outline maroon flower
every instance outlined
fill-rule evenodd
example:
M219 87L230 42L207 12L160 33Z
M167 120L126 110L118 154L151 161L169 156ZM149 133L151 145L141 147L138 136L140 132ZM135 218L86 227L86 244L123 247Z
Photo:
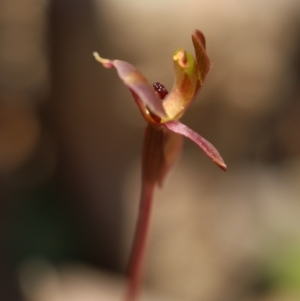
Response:
M177 50L173 56L173 60L175 73L175 82L170 93L166 90L164 86L158 83L151 85L143 75L133 66L125 61L104 59L94 52L95 59L107 68L115 68L120 78L129 89L143 116L148 124L145 132L142 163L142 182L141 201L138 225L133 249L131 259L130 269L129 288L127 298L130 301L135 300L138 288L140 287L142 264L146 244L153 193L155 185L161 186L168 171L179 157L182 147L183 137L187 137L191 140L214 162L222 169L226 171L226 166L222 158L214 146L197 133L180 122L178 120L194 100L199 92L210 69L210 61L205 48L205 37L200 31L196 30L192 35L192 39L195 51L196 60L192 54L182 49Z

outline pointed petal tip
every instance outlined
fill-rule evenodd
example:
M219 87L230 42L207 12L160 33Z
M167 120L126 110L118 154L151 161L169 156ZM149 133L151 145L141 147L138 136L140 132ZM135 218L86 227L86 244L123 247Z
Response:
M192 35L192 38L197 39L198 39L198 40L202 45L204 48L205 50L206 46L206 40L204 35L200 30L196 29L196 31L195 29Z
M93 55L98 62L102 64L105 68L110 68L114 67L113 62L111 60L103 58L96 52L93 52Z
M197 133L183 124L178 121L170 121L163 124L166 127L170 130L178 134L180 134L188 138L194 142L208 157L224 171L226 171L227 167L224 161L219 153L213 145Z
M227 166L224 162L224 161L217 160L213 160L218 166L219 167L224 171L226 172L227 170Z

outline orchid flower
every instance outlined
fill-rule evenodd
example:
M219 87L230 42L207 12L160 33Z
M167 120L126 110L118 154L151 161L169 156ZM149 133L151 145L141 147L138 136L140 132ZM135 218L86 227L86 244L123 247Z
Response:
M206 52L205 37L200 31L195 30L191 37L195 51L195 59L191 53L181 49L177 50L173 56L173 61L175 73L175 81L170 94L162 84L158 83L151 85L141 72L127 62L119 60L111 60L100 57L98 53L94 53L95 58L106 68L115 68L119 77L128 88L148 125L145 131L142 161L142 183L139 215L129 268L129 282L126 300L131 301L136 300L137 294L141 284L143 262L148 234L150 216L155 185L161 186L167 173L177 160L181 152L184 137L189 138L215 163L223 170L226 171L226 166L222 158L214 146L197 133L178 120L195 99L203 84L210 69L210 61Z

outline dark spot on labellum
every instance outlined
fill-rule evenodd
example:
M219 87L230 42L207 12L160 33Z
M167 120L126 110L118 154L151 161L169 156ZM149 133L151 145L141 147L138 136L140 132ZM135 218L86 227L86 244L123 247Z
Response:
M163 85L158 82L155 82L153 85L154 90L156 95L157 95L160 100L163 100L166 96L168 93L167 89ZM152 118L156 123L160 123L161 120L162 119L154 114L149 110L149 113Z
M168 93L167 89L163 85L158 82L157 82L153 84L153 87L156 93L161 100L163 100L165 98Z

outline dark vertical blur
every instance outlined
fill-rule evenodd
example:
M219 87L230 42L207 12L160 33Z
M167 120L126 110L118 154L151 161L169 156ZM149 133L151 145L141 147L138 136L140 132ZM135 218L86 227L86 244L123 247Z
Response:
M17 276L19 253L25 252L28 237L21 230L17 213L22 206L26 198L23 188L36 180L37 170L39 165L41 172L38 177L43 178L51 168L51 160L45 164L37 164L41 147L41 129L37 112L40 104L44 101L47 94L47 85L48 81L47 64L43 50L43 44L45 28L45 20L44 16L46 1L11 1L1 0L0 5L0 130L0 268L0 300L20 300L19 287Z
M70 1L51 0L49 13L50 29L51 82L52 89L50 106L53 110L50 117L55 129L55 135L58 139L59 181L69 194L69 206L75 208L76 219L79 223L82 242L87 253L87 259L102 267L115 270L119 270L120 234L121 214L119 190L122 166L122 158L115 151L121 147L115 139L114 131L118 131L117 124L113 124L109 109L109 102L105 100L105 92L109 91L109 81L100 79L99 66L95 63L92 53L99 48L99 40L106 42L104 30L100 35L100 39L95 27L94 16L94 9L91 1L82 0Z
M47 1L32 0L28 2L3 0L0 5L0 150L0 300L19 300L18 270L21 264L31 258L41 258L56 264L75 261L89 263L97 267L120 272L121 236L121 184L128 161L136 156L136 145L132 145L131 140L134 135L122 135L126 129L114 116L108 96L111 90L109 75L101 78L101 69L92 56L93 51L109 47L109 40L105 35L105 28L96 31L95 12L92 1L82 0L63 1L59 0Z

